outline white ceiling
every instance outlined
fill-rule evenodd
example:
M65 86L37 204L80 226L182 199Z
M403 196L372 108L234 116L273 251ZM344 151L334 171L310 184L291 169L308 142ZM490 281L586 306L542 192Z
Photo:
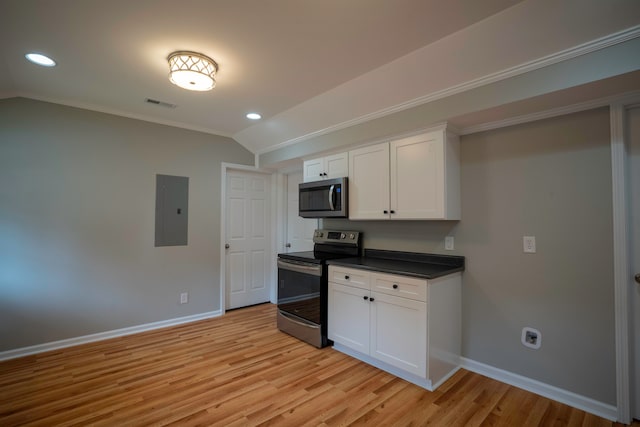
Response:
M409 105L449 87L531 61L638 24L638 3L634 0L611 0L606 8L610 16L603 16L602 0L518 0L215 0L0 0L0 97L24 96L233 137L253 152L264 152L278 146ZM169 83L166 56L176 50L196 50L214 58L220 66L215 90L202 93L187 92ZM58 61L56 68L44 69L25 61L24 54L30 51L43 52ZM144 103L145 97L179 105L173 110ZM256 124L244 117L250 110L261 113L264 119Z

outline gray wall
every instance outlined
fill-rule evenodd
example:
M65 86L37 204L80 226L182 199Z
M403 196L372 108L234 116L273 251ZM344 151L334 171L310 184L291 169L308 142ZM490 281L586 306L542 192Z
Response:
M36 101L18 98L0 100L0 351L220 309L220 162L253 164L254 156L234 141L227 138ZM190 177L188 246L154 247L155 174L180 175ZM180 292L189 292L189 304L178 305Z
M461 137L462 221L426 222L324 220L323 226L364 231L364 247L410 251L460 254L466 256L467 268L463 275L463 356L510 372L517 373L615 406L615 351L614 332L612 207L608 109L599 109ZM526 348L520 344L521 329L529 325L542 331L542 347L537 351ZM523 254L521 237L525 235L535 235L537 246L537 254ZM446 235L455 235L455 252L445 252L443 240Z

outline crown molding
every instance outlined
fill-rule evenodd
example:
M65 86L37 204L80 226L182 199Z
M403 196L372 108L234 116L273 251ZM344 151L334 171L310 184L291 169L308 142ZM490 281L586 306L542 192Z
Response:
M72 102L58 98L35 95L31 93L19 92L13 96L26 98L76 108L102 113L163 125L224 137L232 138L231 134L200 126L191 125L183 122L161 119L141 114L132 113L117 109L104 107L93 104L78 102Z
M256 150L256 154L260 155L286 147L311 138L323 135L363 123L421 105L477 88L486 85L520 75L600 50L640 37L640 24L621 31L587 42L574 47L491 74L410 100L406 102L349 120L290 139L264 149Z
M7 91L5 92L0 92L0 99L6 99L13 98L19 96L13 91Z
M640 91L634 91L628 93L610 96L584 102L528 114L518 116L510 118L461 128L460 135L466 135L516 125L578 112L611 105L617 103L627 104L634 100L640 99Z

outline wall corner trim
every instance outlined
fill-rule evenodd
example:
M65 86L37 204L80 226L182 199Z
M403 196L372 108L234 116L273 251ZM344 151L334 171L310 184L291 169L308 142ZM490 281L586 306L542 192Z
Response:
M611 421L616 421L618 411L616 407L542 382L507 371L469 359L461 357L461 367L470 371L525 390L570 406L601 417Z
M630 183L627 183L628 154L625 140L626 112L624 103L620 102L610 105L611 154L612 174L613 251L614 263L614 289L616 364L616 385L618 413L618 421L627 424L631 422L631 393L632 389L630 372L632 368L630 357L630 318L631 284L632 276L630 259L631 247L631 240L629 233L629 215L628 192Z
M129 327L108 331L41 344L0 352L0 361L12 359L45 352L74 346L138 333L192 322L222 316L221 310L208 312L155 322Z

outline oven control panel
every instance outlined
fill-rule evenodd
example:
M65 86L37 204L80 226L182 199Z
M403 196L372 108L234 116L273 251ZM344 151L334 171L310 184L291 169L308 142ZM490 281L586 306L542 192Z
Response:
M331 243L350 244L357 245L359 241L360 236L360 232L356 231L340 231L317 229L319 230L315 230L313 239L314 243Z

